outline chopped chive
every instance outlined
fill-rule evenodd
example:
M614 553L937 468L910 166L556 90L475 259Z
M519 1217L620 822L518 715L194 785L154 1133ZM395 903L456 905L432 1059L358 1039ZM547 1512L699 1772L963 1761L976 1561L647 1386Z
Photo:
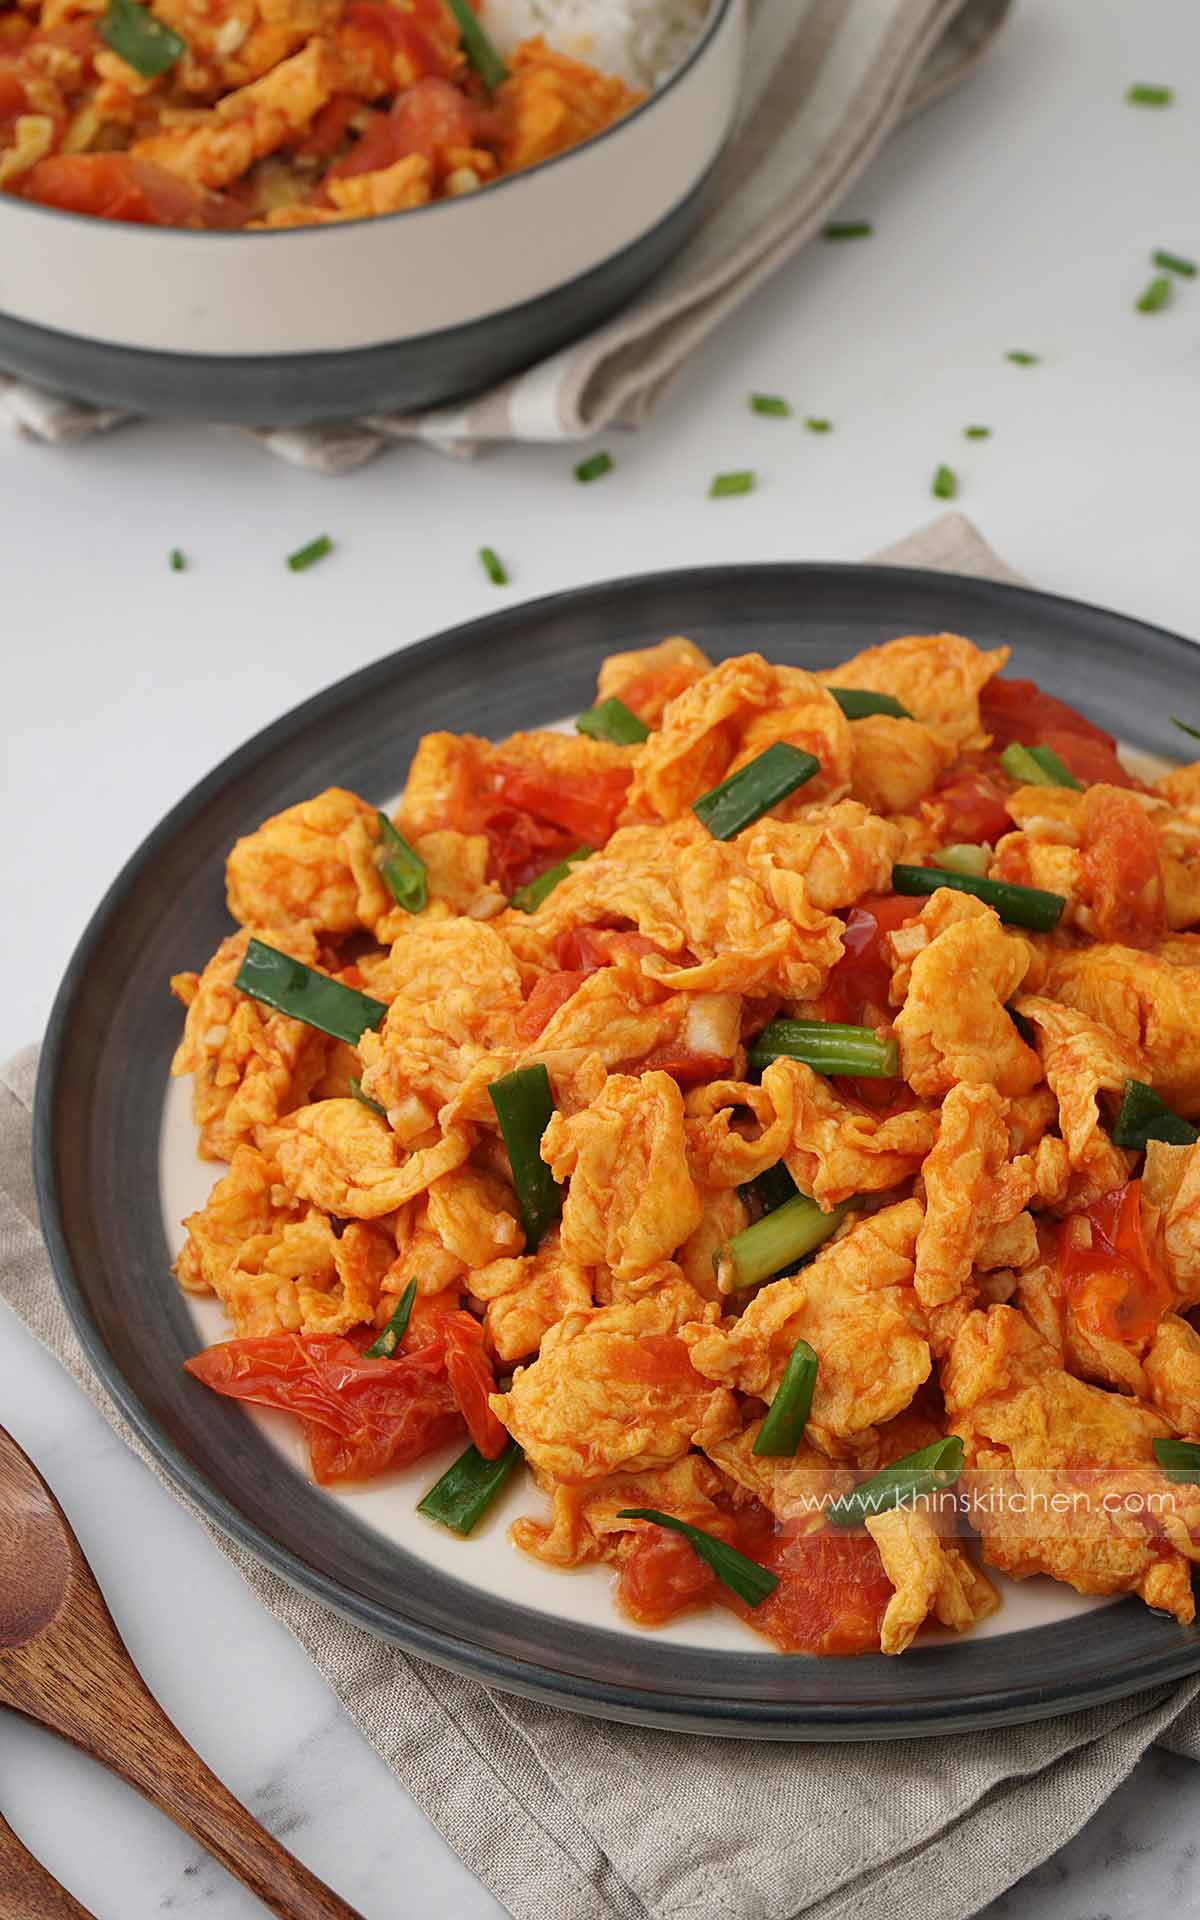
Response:
M792 1457L802 1438L811 1407L819 1366L818 1357L809 1343L801 1339L794 1346L779 1386L752 1447L752 1453L760 1457Z
M1162 310L1169 302L1172 290L1172 280L1165 274L1153 278L1136 302L1136 311L1143 313L1153 313Z
M832 431L832 421L826 417L808 416L804 423L807 430L815 434L826 434Z
M1169 716L1171 724L1192 738L1200 739L1200 729L1175 716Z
M491 583L500 587L510 584L510 576L493 548L487 547L479 549L479 559Z
M1026 367L1039 364L1041 356L1027 350L1009 350L1005 355L1006 360L1016 365Z
M526 913L533 913L570 872L572 866L592 857L593 848L581 847L568 854L564 860L546 871L531 882L516 889L512 895L509 904L514 908Z
M709 489L709 498L720 498L746 494L754 490L756 477L753 471L744 470L722 473L714 476Z
M574 470L576 480L581 483L589 483L608 473L615 466L612 457L605 451L599 451L578 464Z
M605 740L621 745L639 744L649 737L650 729L617 696L611 696L577 717L575 724L577 732L597 740Z
M543 1063L518 1069L487 1087L508 1154L513 1182L526 1240L526 1252L534 1253L545 1231L561 1216L563 1192L540 1155L540 1143L555 1109L548 1073Z
M778 1058L797 1059L820 1074L873 1078L895 1078L899 1069L897 1041L880 1039L872 1027L776 1018L762 1031L749 1050L749 1066L760 1072Z
M816 757L785 742L776 742L757 757L693 803L692 811L716 840L729 840L821 771Z
M1040 744L1035 744L1028 749L1033 760L1051 777L1054 784L1077 791L1084 791L1084 786L1072 773L1060 756L1050 747Z
M1170 105L1174 98L1173 87L1157 84L1133 83L1127 90L1125 97L1127 103L1141 106L1162 107Z
M391 1358L407 1330L416 1296L417 1284L415 1277L407 1283L389 1320L376 1339L365 1350L366 1356L376 1358Z
M464 1537L470 1533L504 1486L522 1454L516 1441L512 1441L496 1459L488 1460L471 1444L418 1503L417 1511Z
M743 1191L743 1198L752 1198L757 1201L762 1214L773 1212L796 1196L799 1191L784 1162L780 1161L756 1177Z
M169 569L179 573L187 568L187 559L182 549L174 548L169 551Z
M377 816L380 832L379 872L396 904L410 914L421 913L428 903L428 877L426 865L381 810Z
M1037 1051L1038 1030L1032 1021L1010 1002L1005 1004L1005 1010L1022 1041L1032 1050Z
M321 535L287 556L286 567L295 572L306 570L332 551L333 541L328 535Z
M985 877L990 863L991 853L987 846L965 843L956 843L940 850L932 856L933 864L940 869L968 876Z
M857 689L842 689L831 687L828 690L847 718L852 721L880 714L894 717L912 719L911 713L898 699L889 694Z
M378 1102L364 1092L359 1078L349 1077L350 1094L355 1100L377 1116L386 1120L387 1116L386 1109Z
M1153 1451L1157 1462L1163 1469L1167 1479L1175 1483L1190 1484L1200 1484L1200 1447L1197 1443L1170 1437L1157 1437L1152 1441Z
M978 878L941 868L899 864L892 871L892 890L906 896L929 895L943 887L974 895L993 908L1003 922L1036 931L1049 932L1058 924L1066 904L1064 896L1044 890L986 878Z
M873 236L874 226L868 221L830 222L823 229L823 238L830 241L839 241L857 239Z
M936 1490L953 1487L964 1466L964 1446L960 1437L951 1434L896 1461L825 1508L825 1518L834 1527L845 1529L862 1525L867 1518L907 1505Z
M108 47L144 78L154 78L163 74L188 51L186 42L154 16L149 9L133 0L110 0L98 31Z
M786 418L791 416L792 409L788 401L783 396L755 393L750 396L750 404L752 411L763 416L775 418Z
M507 69L497 50L468 0L446 0L458 26L463 50L469 63L489 92L493 92L507 79Z
M1150 1086L1129 1078L1125 1083L1122 1102L1110 1136L1115 1145L1127 1150L1143 1151L1150 1139L1184 1147L1192 1145L1200 1138L1200 1132L1170 1108Z
M681 1534L718 1578L749 1606L757 1608L779 1585L778 1577L721 1540L682 1520L653 1508L629 1508L618 1511L616 1518L645 1520Z
M714 1261L719 1279L727 1282L729 1291L741 1291L765 1281L815 1251L837 1230L847 1210L845 1202L826 1213L809 1196L798 1194L734 1236L719 1251Z
M958 481L954 470L944 463L937 466L932 483L931 490L935 497L948 500L956 497L958 490Z
M1053 786L1060 784L1053 776L1034 756L1032 750L1014 741L1000 754L1000 764L1009 777L1024 785Z
M1196 276L1198 270L1196 262L1163 249L1157 249L1152 256L1153 264L1182 277L1191 278Z
M284 1014L351 1045L356 1045L364 1032L380 1027L387 1012L386 1004L351 989L252 937L234 985L237 989Z
M971 440L983 440L991 437L992 429L986 425L975 424L967 426L964 430L964 438Z

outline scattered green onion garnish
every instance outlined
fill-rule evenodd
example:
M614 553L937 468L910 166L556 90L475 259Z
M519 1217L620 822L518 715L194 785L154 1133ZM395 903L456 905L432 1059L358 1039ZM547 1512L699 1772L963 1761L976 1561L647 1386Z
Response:
M1053 749L1041 746L1026 746L1013 742L1000 754L1000 763L1006 773L1021 784L1068 788L1079 791L1084 790Z
M786 418L791 416L792 409L788 401L781 396L755 393L750 396L750 404L752 411L763 416L775 418Z
M811 1407L819 1367L818 1356L805 1340L798 1340L790 1356L780 1384L752 1447L752 1452L759 1457L792 1457L802 1438Z
M871 1078L895 1078L899 1069L897 1041L880 1039L872 1027L776 1018L761 1032L749 1050L748 1060L752 1071L762 1071L778 1058L794 1058L824 1076L837 1075Z
M314 970L252 937L234 985L237 989L284 1014L351 1045L356 1045L364 1032L379 1028L388 1010L386 1005Z
M496 1459L488 1460L471 1444L419 1502L417 1511L464 1537L470 1533L502 1489L522 1454L516 1441L512 1441Z
M1163 249L1157 249L1152 256L1153 264L1177 275L1187 278L1195 277L1198 270L1196 262Z
M755 474L749 470L717 474L712 480L709 490L709 498L720 498L746 494L754 490L755 484Z
M780 802L820 771L820 762L816 757L785 742L776 742L753 760L695 801L691 810L716 840L729 840Z
M1173 715L1169 717L1172 724L1181 731L1193 738L1200 739L1200 729Z
M617 696L611 696L577 717L575 725L578 732L594 739L605 740L621 745L640 744L649 737L650 729Z
M306 570L332 551L333 541L328 535L321 535L289 555L286 564L289 569L296 572Z
M392 1358L407 1329L417 1292L417 1283L415 1277L407 1283L389 1320L376 1339L365 1351L367 1357L382 1358Z
M396 904L409 913L416 914L424 910L428 901L428 876L425 864L381 810L377 815L380 832L379 872Z
M1141 106L1160 107L1169 105L1173 102L1174 94L1173 88L1167 85L1136 83L1128 87L1125 97L1127 103Z
M463 49L469 63L489 91L495 91L507 77L507 68L468 0L445 0L458 26Z
M964 437L969 440L983 440L991 437L992 429L985 425L976 424L967 426L964 430Z
M135 0L111 0L99 25L99 33L110 48L142 77L153 78L164 73L188 51L186 42Z
M874 231L873 225L867 221L829 222L823 229L823 238L830 241L851 240L873 236Z
M1153 278L1137 301L1136 310L1142 313L1154 313L1163 309L1169 302L1172 290L1172 282L1169 276L1164 274Z
M1152 1444L1155 1457L1169 1481L1185 1484L1200 1484L1200 1444L1170 1437L1154 1438Z
M944 870L966 876L985 877L990 863L991 853L987 846L967 843L956 843L940 850L932 856L933 864Z
M174 547L169 553L169 566L171 571L180 572L186 569L187 561L183 550Z
M892 869L892 890L907 896L929 895L943 887L973 895L994 909L1002 921L1035 931L1050 932L1058 923L1066 904L1065 897L1048 891L982 877L976 877L941 868L899 864Z
M1077 791L1084 791L1084 784L1077 779L1057 753L1050 747L1037 743L1028 749L1032 758L1044 771L1052 777L1054 784Z
M847 1210L845 1203L826 1213L809 1196L798 1194L735 1235L719 1251L714 1261L719 1280L726 1282L728 1291L742 1291L774 1276L816 1250L836 1231Z
M576 480L581 483L589 483L608 473L613 467L614 463L611 456L605 451L600 451L579 463L574 470Z
M862 1525L866 1520L901 1505L907 1505L934 1491L952 1487L961 1474L964 1463L964 1447L960 1436L950 1435L903 1457L846 1494L825 1509L825 1518L834 1527L845 1529Z
M815 434L826 434L832 431L832 421L826 417L810 416L805 419L804 425L808 431Z
M944 463L938 466L935 472L931 488L933 495L940 499L951 499L957 496L958 488L958 481L954 470Z
M355 1077L349 1077L350 1094L355 1100L377 1116L386 1120L387 1116L386 1109L363 1091L361 1080Z
M563 1192L540 1155L540 1142L555 1109L548 1073L543 1063L518 1069L487 1087L508 1154L516 1197L525 1233L526 1253L535 1252L544 1232L561 1216Z
M778 1577L721 1540L675 1517L651 1508L620 1509L616 1518L646 1520L682 1535L722 1583L752 1608L761 1604L779 1585Z
M842 689L831 687L827 689L847 718L852 721L880 714L893 717L911 719L911 712L896 698L888 694L858 689Z
M1025 367L1036 365L1040 363L1040 356L1027 350L1009 350L1005 355L1006 360L1014 364Z
M492 584L501 587L510 584L510 579L506 569L493 548L485 547L479 550L479 557L484 570Z
M1033 1051L1037 1051L1038 1030L1032 1021L1010 1002L1005 1004L1005 1010L1022 1041Z
M568 854L564 860L546 871L531 882L516 889L510 899L510 906L526 913L533 913L570 872L573 866L591 857L593 849L582 847Z
M1122 1103L1110 1136L1114 1144L1126 1150L1143 1151L1149 1141L1154 1140L1181 1146L1190 1146L1200 1139L1200 1132L1170 1108L1149 1085L1130 1079L1125 1082Z

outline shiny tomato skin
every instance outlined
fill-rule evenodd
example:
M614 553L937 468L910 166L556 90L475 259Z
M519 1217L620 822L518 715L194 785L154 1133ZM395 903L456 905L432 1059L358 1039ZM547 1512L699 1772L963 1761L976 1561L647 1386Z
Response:
M1105 1193L1080 1214L1070 1216L1058 1230L1057 1274L1079 1322L1102 1336L1123 1344L1144 1345L1173 1301L1172 1287L1144 1240L1140 1180L1134 1180ZM1085 1221L1090 1231L1090 1245L1076 1223Z
M1105 784L1134 787L1140 784L1121 767L1114 738L1066 703L1042 691L1032 680L993 678L980 695L981 722L993 738L993 751L998 754L1011 743L1051 747L1077 779L1086 784Z
M936 817L939 834L945 845L994 843L1013 828L1005 797L1008 790L993 773L980 769L957 774L938 787L927 804L932 815Z
M489 1459L498 1458L508 1444L508 1434L488 1404L490 1395L496 1391L494 1371L485 1351L483 1327L472 1315L462 1312L448 1317L443 1324L445 1341L447 1378L473 1443L480 1454Z
M894 1591L873 1541L865 1534L839 1533L824 1527L812 1533L790 1536L781 1532L757 1558L780 1578L778 1587L754 1610L730 1596L730 1605L784 1652L845 1656L879 1650L881 1620Z
M1165 897L1157 836L1150 819L1134 796L1102 787L1090 790L1084 802L1081 847L1081 888L1091 910L1093 930L1100 939L1136 945L1153 939L1166 931Z
M20 195L38 203L73 212L129 223L213 229L238 227L245 222L246 210L225 197L179 180L165 170L123 152L88 154L57 154L41 159L20 179Z
M517 1018L516 1029L519 1038L529 1041L538 1038L555 1013L567 1002L590 975L584 971L562 970L543 976L534 987Z
M632 776L630 769L618 767L568 774L552 774L533 768L499 765L495 770L492 783L494 795L502 802L575 835L576 843L601 848L611 836L624 804Z
M843 937L843 954L830 973L822 1000L823 1017L835 1023L859 1025L872 1013L886 1021L889 1017L889 989L893 963L884 945L884 936L911 920L920 910L920 903L901 895L865 895L847 915Z
M640 1532L620 1570L617 1583L617 1601L622 1610L641 1626L657 1626L714 1600L719 1586L718 1579L683 1536L665 1528L651 1526Z

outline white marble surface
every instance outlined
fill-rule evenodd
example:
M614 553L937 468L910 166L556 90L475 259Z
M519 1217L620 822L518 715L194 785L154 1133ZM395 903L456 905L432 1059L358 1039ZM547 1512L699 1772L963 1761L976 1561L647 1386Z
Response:
M475 547L494 544L513 570L511 599L631 570L712 559L858 558L930 517L929 476L942 459L959 468L963 505L1012 563L1046 586L1200 634L1195 591L1196 467L1200 436L1200 282L1155 318L1132 312L1155 245L1199 256L1200 12L1178 0L1021 0L1006 39L970 88L907 130L861 185L847 211L876 221L872 243L811 250L711 345L648 433L611 439L619 470L597 487L574 487L571 452L526 448L462 466L414 449L331 483L274 464L236 435L151 425L61 452L0 440L4 807L0 1051L35 1036L83 920L120 863L173 799L251 731L331 678L433 629L504 602L476 569ZM368 1919L479 1920L500 1913L375 1759L291 1640L260 1612L228 1565L9 1316L0 1309L0 1414L58 1488L150 1684L212 1766ZM0 1719L0 1808L47 1863L102 1920L194 1912L230 1920L262 1911L163 1821L75 1754L8 1717ZM1071 1847L990 1909L992 1920L1124 1920L1200 1908L1195 1851L1200 1769L1156 1754ZM749 388L779 391L837 423L824 440L747 413ZM762 476L753 498L710 504L703 496L712 471L746 464ZM337 556L305 576L287 574L281 556L323 528L338 539ZM1158 114L1122 105L1127 83L1174 81L1178 104ZM1002 359L1010 346L1041 351L1045 363L1025 372ZM187 574L169 575L164 558L174 544L192 556ZM991 442L962 441L967 421L991 424Z

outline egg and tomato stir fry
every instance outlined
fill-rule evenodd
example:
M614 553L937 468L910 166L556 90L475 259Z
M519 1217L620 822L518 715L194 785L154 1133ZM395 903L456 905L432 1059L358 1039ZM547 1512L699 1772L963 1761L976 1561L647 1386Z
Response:
M237 1334L187 1363L213 1389L299 1414L318 1482L352 1481L412 1462L459 1434L472 1444L422 1508L465 1533L522 1455L546 1502L512 1528L516 1546L554 1568L608 1562L623 1609L647 1624L714 1602L733 1607L785 1650L902 1652L927 1622L964 1631L998 1604L983 1567L1050 1576L1088 1595L1126 1592L1189 1622L1200 1519L1200 1339L1188 1316L1200 1292L1200 787L1200 763L1146 786L1124 769L1111 738L1030 683L1001 677L1008 655L944 634L896 639L818 675L749 654L714 666L686 639L608 658L580 732L423 738L394 819L338 788L271 818L230 852L227 903L238 926L203 970L172 982L188 1013L174 1071L192 1075L201 1154L230 1163L188 1231L176 1272L186 1290L218 1295ZM956 1500L968 1507L978 1555L944 1521ZM1073 1503L1059 1519L1035 1501L1066 1489Z
M640 97L623 82L556 53L537 38L522 43L505 68L474 15L475 0L152 0L0 0L0 189L49 206L121 221L191 228L294 228L394 212L469 192L584 141L629 110Z

